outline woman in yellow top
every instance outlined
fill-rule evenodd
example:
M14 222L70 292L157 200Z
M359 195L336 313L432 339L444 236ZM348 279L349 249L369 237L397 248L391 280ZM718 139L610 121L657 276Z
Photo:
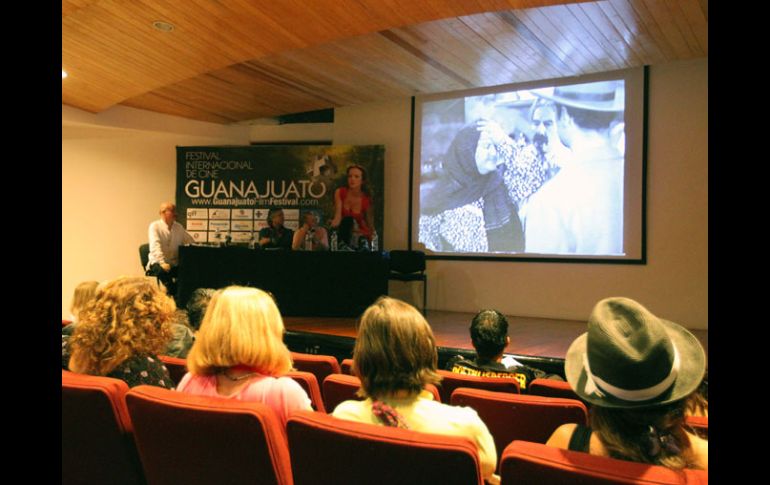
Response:
M478 448L482 475L488 483L499 483L499 477L494 474L497 458L494 441L486 426L473 409L465 407L457 407L432 401L432 394L423 389L427 383L437 384L441 379L437 372L437 351L432 330L420 312L410 305L399 300L387 297L381 297L365 311L362 317L353 354L354 364L353 372L361 379L360 397L366 397L364 401L345 401L338 405L332 415L336 417L366 423L400 427L422 432L467 437L474 441Z

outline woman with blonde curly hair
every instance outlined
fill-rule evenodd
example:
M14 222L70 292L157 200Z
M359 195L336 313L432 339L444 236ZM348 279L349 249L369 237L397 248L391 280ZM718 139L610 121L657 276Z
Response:
M80 322L69 342L71 353L69 368L73 372L117 378L123 380L131 387L142 384L153 385L168 388L174 387L167 369L156 357L165 347L171 336L169 323L176 309L174 302L152 280L142 277L122 277L108 283L98 291L97 297L80 314Z
M283 342L284 325L280 313L271 296L259 289L236 286L231 286L216 292L209 303L202 323L187 359L188 372L179 383L177 390L192 394L264 403L272 408L284 425L289 413L295 410L312 410L310 400L304 390L292 379L284 376L292 367L290 352Z

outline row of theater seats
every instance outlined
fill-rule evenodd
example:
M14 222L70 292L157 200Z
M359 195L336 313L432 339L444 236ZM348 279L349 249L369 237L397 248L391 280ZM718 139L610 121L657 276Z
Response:
M583 422L588 418L580 419L575 417L586 415L590 404L580 399L567 382L544 379L536 379L530 382L527 396L516 396L520 393L519 382L515 379L478 377L458 374L443 370L437 370L442 377L441 386L428 385L425 389L433 394L436 401L469 406L477 410L495 438L498 452L513 439L523 439L544 443L558 424L569 422ZM361 385L359 379L352 375L352 359L344 359L340 364L334 356L291 352L295 370L287 374L300 384L307 393L315 410L330 413L343 401L357 398L355 394ZM185 359L161 356L161 360L166 364L174 380L177 384L187 371ZM708 438L708 417L687 417L687 422L701 437ZM526 408L541 421L540 427L537 419L529 423L516 424L507 419L511 411L521 417L527 412L521 408ZM455 390L468 387L457 397L463 402L455 402ZM472 389L484 391L471 397L467 393ZM538 411L539 407L549 408L549 411ZM534 426L530 431L524 430L529 426ZM577 407L575 401L583 405ZM546 398L555 398L560 400L550 400Z
M102 377L84 376L62 371L63 424L62 449L64 483L145 483L238 483L480 483L478 459L473 443L461 438L432 435L341 421L319 412L293 414L285 430L263 405L213 398L204 398L142 385L129 391L124 381ZM453 390L450 403L476 408L495 438L503 483L527 483L537 480L553 483L582 476L583 483L678 483L682 479L706 481L706 472L676 473L661 467L653 467L544 447L550 432L563 422L586 422L586 406L574 400L461 388ZM298 370L319 411L332 410L338 401L353 398L360 381L351 375L331 374L324 379L326 395L322 399L316 375Z
M296 371L289 373L308 393L315 409L330 412L343 400L355 398L348 388L354 387L356 391L360 385L357 378L350 379L353 359L344 359L340 365L334 356L325 355L307 354L292 352L292 357ZM502 392L520 394L519 382L513 378L493 378L462 375L443 370L438 370L443 379L440 386L429 385L425 389L433 393L435 400L442 402L450 402L452 393L460 387L474 388L497 392ZM536 379L530 383L529 394L550 397L579 399L568 383L544 379ZM159 357L168 368L172 378L177 385L187 371L185 359L163 356ZM308 373L316 378L312 380Z
M467 438L434 435L339 420L319 412L299 412L292 415L284 429L271 410L262 404L189 395L151 386L139 386L130 390L123 381L104 377L86 376L62 371L62 459L63 483L173 484L244 483L298 484L381 483L413 483L482 484L476 446ZM599 483L697 483L708 481L706 472L690 471L679 473L663 468L625 462L547 447L542 444L516 440L502 451L500 471L503 483L560 483L564 482ZM459 389L452 396L472 395L489 391Z

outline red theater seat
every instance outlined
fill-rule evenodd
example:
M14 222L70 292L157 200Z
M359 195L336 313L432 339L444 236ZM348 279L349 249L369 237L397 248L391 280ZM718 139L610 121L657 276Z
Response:
M619 460L551 447L542 444L523 441L515 441L505 448L500 467L502 485L525 484L548 484L565 483L587 485L627 484L631 485L652 484L678 485L685 484L708 484L708 472L700 470L691 470L675 471L664 467Z
M442 381L439 385L439 390L442 402L450 403L452 392L459 387L481 389L498 392L506 392L520 394L520 389L519 382L514 378L498 378L473 376L456 373L440 369L438 372L442 377Z
M332 374L325 379L323 385L324 402L326 403L326 408L329 413L333 412L337 405L346 400L362 400L356 395L356 391L361 387L361 382L359 378L354 376L342 374ZM431 384L426 384L425 389L433 394L433 399L438 402L442 402L437 387Z
M346 400L361 400L355 393L360 388L361 382L357 377L351 375L339 374L333 374L326 377L322 385L323 389L324 401L327 407L329 414L333 412L337 405Z
M137 446L148 482L153 485L176 484L275 484L290 485L292 481L285 431L275 413L265 404L191 395L157 387L143 385L132 388L125 397L133 424Z
M186 364L186 359L162 355L158 356L158 357L168 369L175 386L178 385L181 380L188 371Z
M338 360L333 356L327 355L307 354L303 353L291 352L291 356L295 370L314 373L318 383L322 384L325 378L330 374L341 373L341 369Z
M708 417L700 416L685 416L685 423L699 436L705 439L708 439Z
M314 410L324 413L326 413L325 405L322 396L320 387L315 375L309 372L295 371L291 371L285 375L293 379L302 386L302 387L308 395Z
M344 359L341 363L341 371L343 374L352 375L352 371L353 359Z
M576 400L495 392L477 389L459 388L452 393L451 405L472 407L476 411L493 436L498 454L498 464L503 449L514 440L521 440L545 444L555 429L563 424L572 423L587 424L587 409L583 403Z
M535 379L529 383L529 387L528 394L548 397L574 399L580 400L576 393L573 391L568 382L552 380L550 379Z
M306 411L293 413L287 424L287 428L294 479L296 485L330 485L364 483L368 485L419 484L465 485L472 484L483 484L477 448L470 438L429 434L338 419L328 415Z
M124 381L107 377L83 375L62 370L62 484L92 484L103 483L133 485L145 483L142 470L133 440L131 422L126 408L125 395L128 391L128 386Z

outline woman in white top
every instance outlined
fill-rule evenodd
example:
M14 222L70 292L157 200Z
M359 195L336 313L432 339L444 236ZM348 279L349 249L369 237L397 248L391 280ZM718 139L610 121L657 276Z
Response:
M467 437L472 439L478 447L482 475L488 483L498 483L500 478L494 474L496 466L496 451L493 439L486 426L473 409L464 407L456 407L432 401L432 394L423 389L427 383L437 384L441 379L437 372L437 352L431 328L420 312L412 306L397 299L381 297L365 311L362 317L353 354L354 362L353 371L361 380L362 386L358 393L365 401L346 401L338 405L332 415L336 417L366 423L400 427L422 432Z

